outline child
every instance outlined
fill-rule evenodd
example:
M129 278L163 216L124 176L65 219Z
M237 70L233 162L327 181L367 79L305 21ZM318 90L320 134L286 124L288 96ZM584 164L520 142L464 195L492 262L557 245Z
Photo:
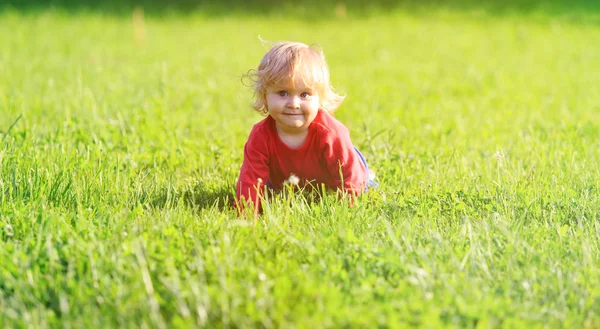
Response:
M323 184L329 189L339 189L356 196L375 183L369 180L369 173L366 161L362 155L352 144L348 129L330 114L340 105L344 98L334 92L330 83L329 71L322 51L318 48L297 42L277 42L266 54L259 65L258 70L252 70L246 76L253 81L255 101L253 107L267 117L254 126L245 145L244 152L244 159L236 187L236 200L241 211L247 204L253 206L256 212L260 205L260 197L265 185L272 190L280 190L286 182L306 189L317 188Z

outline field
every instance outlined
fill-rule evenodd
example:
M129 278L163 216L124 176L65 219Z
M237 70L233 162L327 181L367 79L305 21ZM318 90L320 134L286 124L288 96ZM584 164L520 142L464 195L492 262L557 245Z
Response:
M146 13L104 14L100 11L28 10L7 7L0 11L0 328L392 328L600 328L600 20L595 12L549 13L430 8L426 12L402 7L359 15L340 6L328 16L311 17L309 11L261 14ZM238 218L230 205L249 130L262 117L250 108L252 92L239 80L243 73L256 67L266 49L258 37L268 40L294 40L319 43L326 53L336 90L348 96L335 116L350 129L354 144L366 155L382 186L362 196L352 208L332 195L315 202L288 193L271 200L256 223Z

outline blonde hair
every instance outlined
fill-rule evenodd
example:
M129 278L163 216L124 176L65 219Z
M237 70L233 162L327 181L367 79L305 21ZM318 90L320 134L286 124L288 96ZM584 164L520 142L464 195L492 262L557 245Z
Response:
M286 80L294 80L296 74L300 74L300 76L306 84L316 89L320 98L320 108L331 113L337 109L345 97L336 93L331 85L329 71L323 51L318 45L314 44L310 46L299 42L290 42L285 41L274 43L272 48L265 55L259 65L257 70L251 70L242 78L249 78L252 82L251 86L254 90L254 99L253 108L265 116L269 113L266 104L266 93L268 88Z

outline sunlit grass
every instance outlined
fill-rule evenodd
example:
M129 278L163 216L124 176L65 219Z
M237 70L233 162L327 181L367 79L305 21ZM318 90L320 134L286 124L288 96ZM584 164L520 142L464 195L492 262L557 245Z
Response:
M399 12L384 16L308 21L286 17L221 17L213 20L201 15L147 19L53 12L24 15L7 11L0 16L0 327L238 328L407 327L454 328L541 327L600 327L600 225L599 220L600 128L600 28L594 23L548 17L496 16L441 11L428 15ZM256 66L265 50L257 36L270 40L286 39L321 43L329 61L334 86L348 97L335 115L350 128L353 140L376 171L382 187L363 196L353 207L331 195L311 202L301 195L282 195L269 202L257 224L237 218L229 206L242 157L242 148L253 123L262 118L249 108L251 93L240 81L241 74Z

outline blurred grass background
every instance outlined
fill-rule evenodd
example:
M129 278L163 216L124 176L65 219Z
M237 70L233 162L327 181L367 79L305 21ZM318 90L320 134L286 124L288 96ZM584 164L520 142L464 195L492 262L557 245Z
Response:
M475 0L375 0L371 1L361 0L326 0L322 1L312 0L300 1L252 0L247 1L241 0L208 1L198 0L112 0L104 1L82 0L5 0L0 4L0 8L12 8L24 12L33 12L51 9L62 10L70 12L86 12L93 11L98 13L120 15L129 15L134 8L143 8L147 15L153 15L203 13L210 16L242 15L242 16L295 14L300 15L311 15L305 19L320 19L346 15L359 16L388 13L398 10L424 14L429 11L443 9L456 11L481 12L491 15L518 14L571 15L588 14L600 11L600 2L593 0L576 0L572 1L560 0L485 0L481 1Z
M367 2L307 2L297 6L292 2L14 2L1 3L0 23L0 327L180 328L261 327L407 327L464 328L529 327L597 328L600 324L600 143L600 31L594 2ZM248 131L261 117L249 108L251 92L241 84L240 75L257 65L265 50L257 35L269 40L287 39L321 43L329 62L335 87L349 96L335 115L349 127L354 143L366 154L382 185L350 209L332 197L312 204L292 195L273 200L258 225L238 220L225 201L232 193Z

